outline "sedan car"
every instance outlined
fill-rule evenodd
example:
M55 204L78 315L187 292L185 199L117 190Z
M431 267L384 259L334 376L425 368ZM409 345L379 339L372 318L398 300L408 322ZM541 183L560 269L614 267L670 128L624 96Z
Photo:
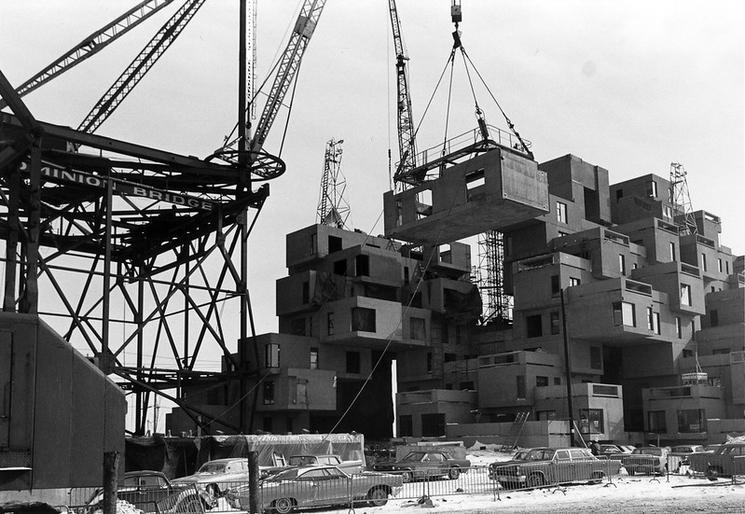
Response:
M449 454L433 451L412 451L401 459L392 463L380 463L373 466L374 471L383 471L396 473L402 475L404 482L425 478L438 477L447 477L451 479L457 479L462 472L467 472L471 464L469 460L465 459L454 459Z
M389 497L398 495L403 487L401 476L374 472L364 472L349 476L336 466L313 466L291 468L265 479L260 486L261 510L285 514L297 509L358 503L368 503L375 506L385 505ZM225 497L233 508L249 511L249 494L248 485L242 485L228 491Z
M653 474L666 474L668 467L668 457L669 449L666 447L641 447L636 449L630 454L622 457L621 462L629 475L633 475L638 473Z
M713 479L722 476L729 476L745 474L745 444L741 443L722 444L714 453L710 453L702 452L689 455L690 467L695 471L705 473L708 477Z
M607 476L619 474L620 462L607 459L597 459L588 448L539 448L531 451L526 460L522 461L512 461L504 463L493 463L490 467L490 476L495 476L500 483L508 487L527 488L536 488L551 485L585 481L598 482Z
M696 453L703 453L705 448L701 445L678 445L672 447L668 455L668 469L677 472L681 472L683 466L687 466L690 464L689 459L689 455Z
M198 488L203 489L207 492L214 498L221 496L224 491L229 487L232 482L248 482L249 478L248 463L248 458L228 458L209 461L205 463L192 475L176 479L171 482L175 485L188 484L196 484Z

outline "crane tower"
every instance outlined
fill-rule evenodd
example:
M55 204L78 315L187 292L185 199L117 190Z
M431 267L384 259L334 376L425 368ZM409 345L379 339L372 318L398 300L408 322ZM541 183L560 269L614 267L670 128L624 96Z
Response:
M345 224L350 212L350 207L344 196L346 188L346 179L341 170L341 160L343 151L341 147L343 140L337 140L332 139L327 142L324 157L324 163L317 212L317 223L344 228Z

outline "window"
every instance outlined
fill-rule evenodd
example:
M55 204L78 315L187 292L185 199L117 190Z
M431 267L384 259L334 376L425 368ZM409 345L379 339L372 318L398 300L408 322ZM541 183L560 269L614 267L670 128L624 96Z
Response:
M666 426L666 419L664 410L660 410L656 411L648 411L648 431L654 433L664 433L667 431Z
M554 377L554 385L561 385L561 378L559 377Z
M400 226L402 223L402 201L398 198L395 203L396 211L396 226Z
M647 326L648 330L658 333L658 332L655 327L656 326L655 321L655 314L652 307L647 307L646 312L647 310ZM659 321L657 317L657 326Z
M552 311L550 314L550 331L551 335L556 335L560 333L560 319L558 311Z
M664 217L671 220L673 217L673 210L671 206L669 205L665 205L664 208Z
M565 203L557 201L556 205L557 211L557 220L562 223L567 223L567 206Z
M416 317L410 317L410 338L416 340L426 340L425 329L425 319Z
M301 304L305 304L309 303L309 282L305 280L302 284L302 295Z
M263 417L263 431L271 433L273 429L272 417L268 416Z
M269 343L265 345L265 368L278 368L280 365L280 348L279 344L273 343Z
M294 335L304 336L308 334L306 334L306 318L302 317L296 318L291 320L290 325L290 332Z
M319 349L316 347L311 347L310 350L310 363L309 368L312 369L318 369L319 363Z
M680 284L680 301L681 305L686 306L692 306L691 295L691 286L687 284Z
M675 318L675 322L676 334L679 339L682 338L682 327L681 318L677 316Z
M619 271L622 275L626 276L626 268L625 257L623 254L619 254Z
M432 214L432 191L428 189L424 189L416 193L416 201L415 199L416 207L417 219L421 220Z
M334 312L333 311L327 313L327 335L330 336L335 334L335 329Z
M484 196L483 189L479 190L475 190L478 188L485 185L485 181L484 168L473 172L467 173L466 172L465 179L467 194L467 201L478 199Z
M347 263L346 259L344 259L334 262L333 267L333 273L337 275L340 275L345 276L347 273Z
M632 270L636 270L638 268L638 264L635 262L633 263L632 264Z
M408 284L410 280L409 268L410 267L406 266L404 268L404 283L407 284Z
M661 334L660 319L660 314L656 312L654 313L653 314L653 331L654 333L659 335Z
M726 274L730 275L729 274L729 261L725 261L725 269Z
M705 409L688 409L686 410L680 410L677 412L678 422L678 432L685 433L697 433L706 431Z
M626 302L615 302L613 305L613 317L614 325L619 326L619 325L632 326L632 327L636 326L635 313L635 308L634 304Z
M707 271L707 261L706 254L702 253L701 256L702 269L703 271Z
M695 319L692 319L691 322L691 335L693 336L695 333Z
M717 268L719 273L722 273L723 271L723 267L722 260L723 259L719 258L717 260Z
M536 387L545 387L549 385L549 382L548 377L542 376L536 376Z
M542 335L542 324L541 315L531 315L526 317L526 335L528 338L541 337Z
M623 189L617 189L615 193L616 198L617 202L619 199L623 197Z
M686 358L694 357L694 351L689 349L683 349L682 351L682 355L685 359Z
M357 255L355 258L355 268L356 276L370 276L370 264L368 255Z
M399 415L399 433L396 435L400 437L409 436L413 436L413 422L412 415Z
M551 292L552 296L556 296L559 295L560 291L560 287L559 276L557 275L552 275L550 279L551 281Z
M315 233L310 234L310 242L309 255L313 255L317 253L317 233L313 232Z
M270 405L275 403L275 389L274 382L270 380L264 382L263 387L263 405Z
M360 353L353 351L346 351L346 373L360 373Z
M459 383L459 389L462 390L475 390L474 382L472 381L465 381Z
M718 326L718 311L716 310L711 310L709 314L710 327L711 326L713 327Z
M653 180L648 183L647 188L647 194L649 197L656 198L657 196L657 185L656 181Z
M342 238L333 236L328 236L328 249L329 253L333 253L342 250Z
M569 281L570 287L578 286L581 284L581 280L579 278L571 277L570 277Z
M504 248L505 256L510 256L512 252L513 243L513 239L512 236L507 236L504 240Z
M526 399L526 383L524 375L517 375L516 378L516 399Z
M579 409L580 421L580 432L584 434L600 434L604 432L604 418L602 409Z
M540 410L542 411L537 411L536 414L537 420L541 421L546 420L552 420L556 418L556 411L554 410Z
M590 367L593 369L602 369L602 352L600 347L592 346L590 348Z
M456 360L457 359L457 355L453 353L444 353L444 362L451 362Z
M465 326L461 324L457 324L455 327L455 344L460 344L464 343L464 339L466 328Z
M431 352L426 353L426 369L427 373L431 373L432 371L432 367L433 361Z
M352 318L352 331L376 332L376 311L372 309L356 307L351 310Z
M670 261L675 261L676 259L676 250L675 243L670 241L669 246Z

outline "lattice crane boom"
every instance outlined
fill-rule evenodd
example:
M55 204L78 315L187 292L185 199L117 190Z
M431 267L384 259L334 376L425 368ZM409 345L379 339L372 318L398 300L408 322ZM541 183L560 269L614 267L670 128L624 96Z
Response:
M16 93L22 97L43 85L88 58L92 56L166 6L175 0L144 0L111 22L87 37L67 52L16 88ZM0 99L0 109L8 105L4 99Z
M394 45L394 49L396 53L397 95L397 126L400 161L396 172L396 176L406 173L416 167L416 152L415 129L410 94L407 62L409 58L405 52L399 17L395 0L389 0L389 7Z
M324 164L317 211L317 223L344 228L351 209L344 196L346 188L346 180L341 171L341 160L343 152L341 146L343 140L336 140L332 139L327 142L324 157Z
M166 22L146 45L114 83L97 102L77 129L79 130L92 133L107 119L169 47L173 43L206 0L187 0L181 8Z

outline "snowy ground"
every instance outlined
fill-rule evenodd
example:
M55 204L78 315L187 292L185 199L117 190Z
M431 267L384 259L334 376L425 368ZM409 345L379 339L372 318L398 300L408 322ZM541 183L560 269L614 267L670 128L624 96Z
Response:
M541 512L575 513L580 512L633 512L656 513L683 512L745 512L745 484L741 480L734 484L729 478L711 482L703 478L690 478L686 476L654 477L624 475L613 477L612 484L583 484L526 491L498 490L494 488L494 482L477 477L476 473L486 474L485 468L464 474L457 480L432 481L428 486L422 482L407 483L398 498L390 500L387 505L380 507L357 507L353 511L347 508L330 510L324 509L313 511L339 514L353 512L357 514L386 514L394 512L417 512L424 511L442 513ZM487 466L492 462L509 460L511 454L485 450L469 451L468 457L474 466ZM417 501L424 493L428 493L431 503Z

